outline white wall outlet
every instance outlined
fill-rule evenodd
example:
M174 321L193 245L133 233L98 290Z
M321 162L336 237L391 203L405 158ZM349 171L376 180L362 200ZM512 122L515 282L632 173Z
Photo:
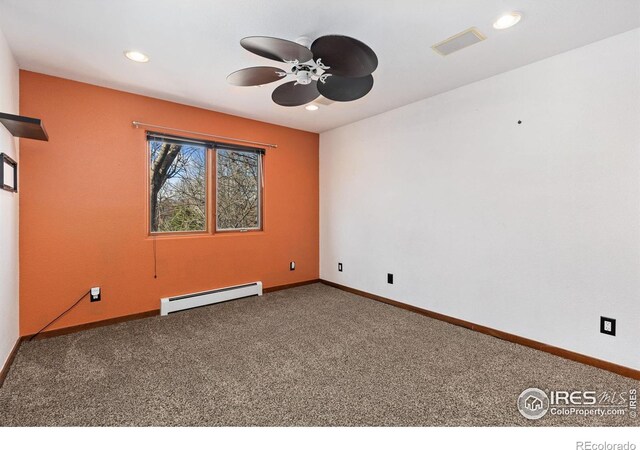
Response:
M601 333L613 336L617 335L616 334L616 319L609 318L605 317L601 317L600 320L600 331Z
M90 291L90 301L93 302L97 302L101 300L101 288L99 287L92 287Z

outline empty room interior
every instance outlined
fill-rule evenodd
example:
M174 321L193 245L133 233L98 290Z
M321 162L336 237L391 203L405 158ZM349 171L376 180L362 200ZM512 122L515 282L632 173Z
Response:
M640 365L640 4L635 0L292 1L0 0L0 425L7 427L127 426L242 427L638 427L637 396Z

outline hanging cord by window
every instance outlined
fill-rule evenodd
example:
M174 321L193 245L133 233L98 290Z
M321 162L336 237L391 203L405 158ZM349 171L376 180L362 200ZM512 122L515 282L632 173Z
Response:
M153 247L154 267L154 279L157 279L157 255L156 242L156 238L154 235L153 240Z
M37 336L62 317L66 314L83 300L83 299L92 291L88 290L71 306L66 310L46 325L35 334L29 338L29 341L31 341Z

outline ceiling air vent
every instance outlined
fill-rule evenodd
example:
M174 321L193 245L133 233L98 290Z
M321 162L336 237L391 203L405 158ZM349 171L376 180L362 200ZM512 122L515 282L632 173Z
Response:
M433 50L440 55L445 56L462 49L487 39L477 28L471 28L467 30L450 37L443 41L432 46Z

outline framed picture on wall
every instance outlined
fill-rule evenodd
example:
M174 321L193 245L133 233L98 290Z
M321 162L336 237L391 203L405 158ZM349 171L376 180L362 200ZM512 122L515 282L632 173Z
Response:
M17 192L18 187L18 183L17 162L12 159L7 155L3 153L0 153L0 187L5 190L11 192Z

